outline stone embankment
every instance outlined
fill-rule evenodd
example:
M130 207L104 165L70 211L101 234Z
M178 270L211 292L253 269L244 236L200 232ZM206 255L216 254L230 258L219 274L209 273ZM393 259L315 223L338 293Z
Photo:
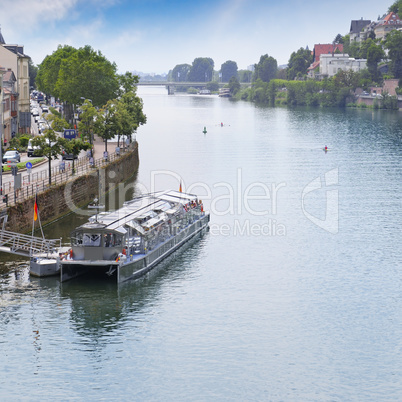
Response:
M68 180L53 185L41 192L37 192L37 199L41 221L42 225L49 223L62 217L74 211L74 209L82 207L93 201L99 194L100 183L102 183L101 189L102 193L106 193L135 174L139 165L138 144L136 141L124 152L119 155L114 155L111 162L101 163L77 176L69 176ZM34 209L34 203L35 197L33 196L7 208L8 221L6 226L7 230L22 233L30 231L32 228Z

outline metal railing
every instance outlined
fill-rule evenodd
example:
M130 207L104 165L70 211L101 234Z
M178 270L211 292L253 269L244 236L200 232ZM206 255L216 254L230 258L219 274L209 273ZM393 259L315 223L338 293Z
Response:
M48 255L54 253L57 249L61 247L61 239L56 240L52 239L49 240L18 233L8 231L4 230L0 230L0 246L5 251L15 254L32 257L31 256L44 254Z
M74 175L73 172L73 162L69 160L64 161L64 170L61 164L51 167L51 186L48 178L49 170L44 170L30 174L29 176L25 175L22 179L21 188L14 190L14 182L3 183L3 194L0 198L0 210L9 206L22 202L38 193L45 191L51 187L65 183L72 178L84 175L94 171L98 168L101 168L114 161L128 151L135 149L138 143L134 142L124 148L120 148L119 152L108 153L108 158L101 157L93 160L93 164L90 163L90 158L86 156L79 158L74 161ZM7 203L5 202L4 195L7 195Z

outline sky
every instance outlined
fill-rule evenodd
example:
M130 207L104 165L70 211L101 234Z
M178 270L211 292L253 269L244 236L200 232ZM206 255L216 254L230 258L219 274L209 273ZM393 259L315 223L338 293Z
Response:
M68 45L78 48L88 45L100 52L111 62L115 62L119 73L130 71L160 74L167 73L178 64L191 64L198 57L208 57L214 60L215 70L219 70L222 64L229 60L236 62L239 70L258 62L261 56L267 54L276 59L279 65L287 64L291 53L307 46L311 51L315 44L331 43L339 32L342 36L349 33L351 20L364 19L374 20L386 13L393 0L384 2L376 0L340 0L333 2L309 0L161 0L0 0L0 29L6 43L23 45L25 54L29 55L35 65L40 64L47 55L51 55L60 46Z

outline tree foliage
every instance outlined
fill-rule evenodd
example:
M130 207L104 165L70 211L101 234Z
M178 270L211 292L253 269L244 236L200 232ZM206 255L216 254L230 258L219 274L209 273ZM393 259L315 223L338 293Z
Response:
M42 154L48 158L48 165L49 183L51 186L51 159L58 159L59 154L61 156L63 143L64 138L59 137L53 129L47 129L43 135L35 137L32 141L32 144L39 148L33 154Z
M290 57L288 64L287 75L288 80L292 80L299 76L306 76L308 68L311 64L313 60L313 56L310 50L302 48L300 48L297 52L293 52Z
M393 30L386 36L384 45L387 50L388 48L388 55L391 60L390 67L391 71L396 79L402 78L402 32L397 30Z
M213 80L213 76L214 62L211 58L203 58L202 57L194 59L190 71L188 74L188 81L193 82L208 82Z
M222 82L229 82L232 78L233 77L238 78L238 67L236 62L229 60L227 61L221 65L221 78Z
M398 14L402 13L402 0L397 0L389 7L388 12L392 12Z
M59 98L72 104L79 104L81 97L91 99L94 106L100 106L105 104L109 99L113 99L119 89L119 82L116 72L117 68L115 63L111 63L102 55L100 51L96 52L89 45L72 52L67 59L62 60L59 71L55 87L56 93Z
M171 73L171 80L177 82L186 82L188 79L188 75L191 69L191 65L187 64L179 64L174 67Z
M261 56L258 64L255 64L255 69L253 79L253 81L261 80L263 82L268 82L276 77L277 69L277 61L272 56L268 56L268 54L264 54L266 55Z

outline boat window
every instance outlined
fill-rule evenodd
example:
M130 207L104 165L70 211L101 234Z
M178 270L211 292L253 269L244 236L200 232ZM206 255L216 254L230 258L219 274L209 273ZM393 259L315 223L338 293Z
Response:
M99 247L101 242L101 236L100 234L92 233L84 233L83 238L83 245L86 246L95 247Z
M104 234L104 247L114 247L115 245L115 237L113 233L106 233L108 234Z
M83 242L83 233L81 232L75 232L72 234L71 241L72 245L75 246L82 246Z
M114 236L116 237L115 241L116 245L115 243L116 246L121 246L122 244L122 242L123 236L118 235Z

